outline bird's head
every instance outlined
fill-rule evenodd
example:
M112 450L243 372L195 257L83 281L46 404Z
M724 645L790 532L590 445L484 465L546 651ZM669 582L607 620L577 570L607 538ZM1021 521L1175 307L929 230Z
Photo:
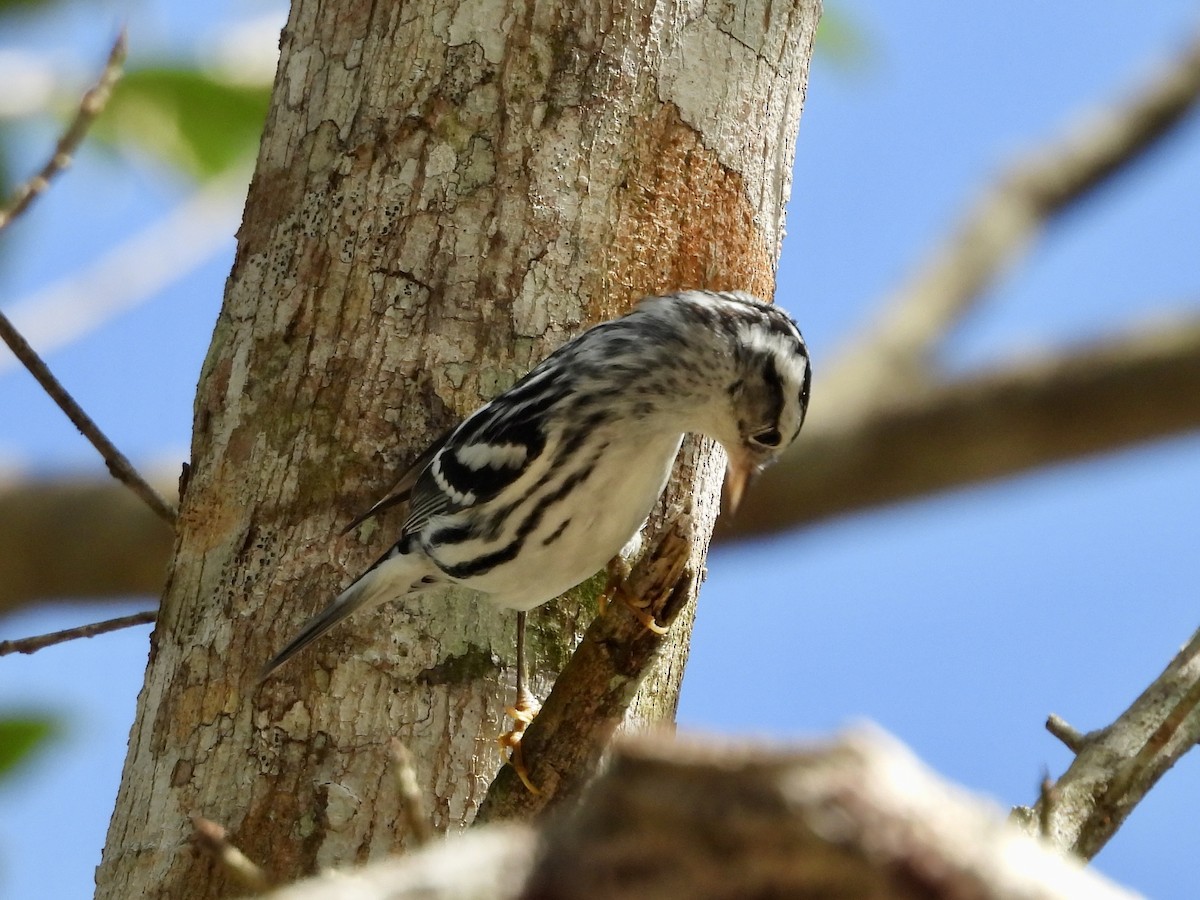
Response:
M702 433L719 441L729 458L724 491L727 508L736 509L752 476L778 458L797 437L807 410L811 378L807 348L798 327L785 312L743 292L686 291L645 299L624 322L636 326L637 337L645 345L646 363L654 373L655 396L666 399L665 408L677 412L675 423L685 431ZM613 338L629 340L614 332Z
M736 294L725 303L733 357L732 378L726 388L729 404L726 434L717 435L729 459L725 482L726 505L731 511L736 509L749 482L755 474L778 459L798 436L807 411L811 381L811 370L806 345L797 326L783 310L761 303L748 295Z

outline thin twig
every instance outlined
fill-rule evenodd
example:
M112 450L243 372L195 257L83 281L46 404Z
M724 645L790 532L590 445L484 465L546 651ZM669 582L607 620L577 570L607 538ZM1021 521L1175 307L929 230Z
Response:
M67 167L90 127L106 105L114 85L120 77L127 50L127 33L122 29L115 40L99 79L84 95L75 116L58 141L53 154L38 173L17 188L9 202L0 213L0 232L26 210L34 200L45 191L51 180Z
M1072 726L1060 716L1052 713L1048 716L1045 726L1049 733L1060 740L1064 745L1074 753L1079 753L1083 748L1087 740L1087 736Z
M0 311L0 336L47 393L77 428L92 444L102 456L111 474L131 489L161 518L172 526L176 519L176 511L134 468L128 460L106 436L56 378L45 363L12 325L8 318Z
M213 856L241 887L255 894L263 894L270 890L272 885L263 869L251 860L229 840L226 829L217 823L199 816L193 816L196 843Z
M434 831L422 797L411 752L405 744L397 738L393 737L390 742L390 749L395 769L395 776L402 810L414 843L418 847L429 843L434 838Z
M154 623L157 613L154 609L130 615L110 619L86 625L22 639L0 641L0 656L16 653L31 654L46 647L72 640L91 637L134 626Z

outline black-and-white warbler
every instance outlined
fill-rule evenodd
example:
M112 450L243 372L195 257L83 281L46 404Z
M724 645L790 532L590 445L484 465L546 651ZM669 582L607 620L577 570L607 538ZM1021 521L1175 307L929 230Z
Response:
M796 325L785 313L744 293L686 292L646 299L625 316L597 325L562 346L508 390L485 405L421 454L391 495L349 527L406 498L410 507L399 540L307 625L264 669L264 676L356 610L450 583L474 589L496 606L525 611L550 600L601 570L638 531L664 488L684 434L699 433L715 438L727 451L726 503L735 508L750 477L777 457L797 437L807 409L811 376L806 346Z

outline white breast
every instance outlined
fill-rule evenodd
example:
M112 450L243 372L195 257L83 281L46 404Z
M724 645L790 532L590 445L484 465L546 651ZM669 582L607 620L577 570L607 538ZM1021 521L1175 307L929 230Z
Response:
M558 500L526 537L519 553L511 560L480 575L462 579L464 586L485 592L489 601L506 608L526 610L548 601L598 572L616 555L642 525L663 490L682 439L682 435L664 435L641 441L617 440L598 459L590 475Z

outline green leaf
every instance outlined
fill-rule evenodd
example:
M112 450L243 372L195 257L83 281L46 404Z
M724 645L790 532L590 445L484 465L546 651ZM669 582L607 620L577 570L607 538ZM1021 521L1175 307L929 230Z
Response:
M34 750L57 732L56 724L51 718L37 715L8 715L0 718L0 777L6 776L19 764L31 756Z
M35 10L42 7L49 7L57 5L64 5L62 0L0 0L0 14L4 14L12 12L21 12L29 10Z
M107 143L135 147L200 179L210 178L255 154L269 104L270 91L268 86L250 86L225 82L194 68L156 67L128 71L117 85L106 109L95 124L94 135Z
M872 45L867 31L860 22L841 9L826 9L822 13L816 36L815 51L819 53L829 62L844 70L863 70L873 57Z

